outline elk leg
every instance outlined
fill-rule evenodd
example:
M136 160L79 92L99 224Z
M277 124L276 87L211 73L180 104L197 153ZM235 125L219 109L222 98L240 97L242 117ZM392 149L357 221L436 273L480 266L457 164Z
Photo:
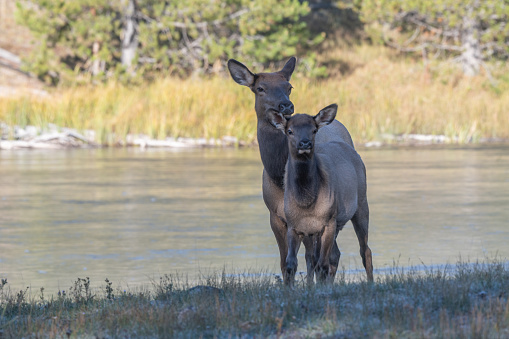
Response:
M335 239L330 257L330 264L331 266L330 271L331 269L330 274L331 282L333 282L339 266L339 262L341 254L337 243L337 239L339 232L344 226L344 224L337 224L335 235Z
M298 263L297 255L301 240L300 236L295 233L294 229L288 228L287 236L288 250L288 254L286 258L286 265L285 270L284 281L286 285L293 285L296 272L297 271Z
M369 213L369 208L366 200L364 203L360 205L356 213L352 219L352 223L358 239L360 247L360 253L366 272L368 281L373 282L373 275L372 254L368 244Z
M307 270L307 282L308 286L309 286L313 285L314 279L314 271L316 263L316 257L314 252L315 248L314 243L315 245L315 237L313 236L304 236L303 241L305 248L305 255Z
M318 264L318 261L320 257L321 247L321 234L316 234L314 235L313 236L314 255L313 258L313 266L315 271Z
M334 282L335 277L339 264L341 253L337 244L337 240L334 240L330 256L330 261L329 259L330 267L329 276L331 280L331 283Z
M330 266L330 256L335 238L335 234L336 226L335 221L331 222L325 227L320 240L320 255L316 266L317 280L321 282L332 282L328 279Z
M321 238L322 235L320 234L317 234L313 235L313 248L315 249L313 259L313 266L315 269L317 264L318 266L318 258L320 258L320 251L322 247Z
M275 236L276 240L280 253L280 263L281 271L283 275L283 279L285 276L285 266L286 258L288 251L287 243L286 239L287 229L287 225L278 217L276 213L270 211L270 220L271 228Z

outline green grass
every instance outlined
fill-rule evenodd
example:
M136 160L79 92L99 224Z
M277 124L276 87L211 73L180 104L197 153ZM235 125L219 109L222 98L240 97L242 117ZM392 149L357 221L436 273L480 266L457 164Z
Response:
M424 67L422 62L402 57L387 48L365 46L332 49L319 56L333 76L326 80L314 80L297 76L292 77L293 92L291 98L298 112L314 114L324 107L334 102L339 104L338 119L346 125L357 143L384 139L383 134L403 134L408 133L445 135L453 142L462 143L477 142L483 138L509 138L509 81L506 76L498 76L497 86L493 87L486 76L464 77L457 68L448 64L432 64ZM256 119L254 111L254 96L248 88L237 85L228 76L206 79L190 79L162 78L150 83L137 86L127 86L114 82L103 85L53 89L47 97L20 96L0 99L0 120L10 125L34 125L44 127L50 122L62 127L95 130L99 143L110 144L125 140L125 135L141 133L160 139L168 137L194 137L217 138L232 136L249 143L256 139Z
M117 289L108 280L103 290L91 291L89 279L78 279L70 289L49 298L26 291L10 292L6 283L0 290L0 337L11 338L25 337L48 338L68 337L151 337L218 338L241 337L304 338L332 337L349 338L505 338L509 336L509 272L506 264L496 261L471 263L461 262L452 269L430 269L423 271L406 271L396 268L386 274L380 274L373 285L358 279L348 280L343 273L332 286L305 287L303 282L292 289L282 286L281 282L268 275L228 275L224 273L203 277L199 288L191 289L192 285L184 277L164 276L150 288L129 290Z

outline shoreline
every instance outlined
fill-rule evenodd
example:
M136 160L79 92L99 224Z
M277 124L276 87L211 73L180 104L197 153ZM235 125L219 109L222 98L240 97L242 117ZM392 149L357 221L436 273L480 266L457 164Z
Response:
M23 128L19 126L9 126L0 122L0 150L35 149L63 149L84 148L88 149L95 148L125 147L152 148L186 149L195 148L227 148L256 147L258 142L247 142L232 136L224 136L220 138L204 138L168 137L163 140L152 138L144 134L128 134L123 141L112 142L111 144L102 144L96 141L96 132L92 130L87 130L80 134L76 129L61 127L51 124L44 130L40 127L30 125ZM509 139L497 138L482 138L461 144L457 138L451 138L444 135L420 134L404 134L400 135L388 134L381 134L381 139L355 144L364 148L374 148L396 146L426 146L449 145L466 145L509 144ZM107 138L113 141L116 136L112 135Z
M222 271L218 269L208 273L199 273L191 277L188 272L175 271L170 273L160 273L159 277L154 273L151 278L143 281L130 281L126 278L118 278L107 276L100 277L92 272L86 271L69 278L67 282L61 281L52 285L44 285L31 281L20 281L7 275L0 275L0 279L9 282L7 289L12 293L26 288L32 294L37 294L42 288L48 298L57 297L59 292L69 288L66 284L71 284L72 280L79 277L90 277L91 284L89 285L92 290L100 290L105 278L113 282L120 288L143 289L153 287L154 283L166 275L171 275L177 277L185 277L186 284L191 287L203 284L211 276L222 276L239 280L260 279L268 279L275 282L282 283L284 279L279 271L273 272L263 269L256 271L243 272L239 271ZM427 265L423 264L406 266L392 265L385 265L374 269L373 273L379 281L391 276L411 275L417 277L421 277L433 272L439 272L445 276L453 276L463 269L472 269L480 265L487 266L499 265L509 271L509 258L496 257L491 259L485 258L484 260L478 259L466 262L458 261L454 263L445 262L445 263ZM347 269L343 267L337 274L335 284L342 282L352 284L366 282L366 276L364 268L353 268ZM303 284L306 272L301 270L296 273L296 281Z
M303 280L290 287L284 286L281 281L269 276L230 276L221 271L203 278L195 284L175 275L165 275L145 288L124 288L107 279L97 289L92 287L90 277L76 278L69 289L60 291L56 296L49 296L44 289L33 293L28 290L10 290L7 280L0 281L0 337L7 337L190 337L288 338L331 337L351 338L370 337L420 337L489 338L506 337L509 332L509 304L507 292L509 272L504 264L496 260L486 260L482 262L458 262L456 272L439 269L430 269L421 274L396 270L376 279L374 283L346 280L340 273L335 284L307 286Z

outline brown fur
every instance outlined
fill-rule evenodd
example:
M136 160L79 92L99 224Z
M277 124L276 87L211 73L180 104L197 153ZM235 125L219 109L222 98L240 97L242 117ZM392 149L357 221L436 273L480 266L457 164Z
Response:
M285 168L288 157L288 146L286 136L275 128L271 122L275 114L281 113L288 118L293 112L293 105L290 100L291 85L289 82L295 66L296 59L292 57L280 71L272 73L264 73L254 74L245 66L239 62L232 59L228 61L228 68L233 79L241 85L248 86L255 95L255 109L257 116L257 136L262 162L264 166L263 177L263 199L270 213L270 224L278 245L280 253L280 264L283 275L285 276L286 259L288 251L287 238L287 228L284 210L284 182ZM334 141L343 142L353 147L353 143L349 132L339 121L335 121L320 130L316 137L317 144ZM312 282L314 274L314 253L316 249L316 239L312 237L304 237L303 242L306 249L306 258L308 277L308 282ZM340 252L336 242L334 241L330 258L331 270L335 273L339 262Z
M307 237L316 239L313 254L313 267L318 279L323 282L333 282L335 271L331 264L330 260L338 231L351 219L361 247L361 254L368 278L372 282L371 252L367 244L369 211L366 194L366 176L364 164L355 150L347 143L340 141L332 141L327 143L315 144L315 135L319 129L331 123L336 115L337 105L330 105L322 110L314 117L303 114L297 114L288 119L281 115L274 115L273 125L284 133L288 138L289 156L286 167L284 198L284 211L288 228L287 233L287 242L288 250L285 269L285 282L292 285L297 267L297 252L301 241ZM308 277L314 273L308 272Z

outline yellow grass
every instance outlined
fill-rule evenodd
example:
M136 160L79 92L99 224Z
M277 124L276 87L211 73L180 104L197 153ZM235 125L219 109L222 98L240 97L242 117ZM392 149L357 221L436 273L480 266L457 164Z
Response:
M334 78L320 81L296 76L291 80L294 88L291 98L297 111L315 114L320 108L335 102L339 104L338 119L346 125L356 142L380 140L384 134L417 133L443 135L457 139L460 143L477 141L481 138L509 138L509 91L503 90L504 82L499 82L499 89L494 89L484 75L468 79L450 67L438 66L423 67L423 63L400 58L383 48L362 46L345 50L335 50L323 56ZM228 77L217 77L210 79L192 79L184 80L173 78L159 79L150 84L130 87L113 82L101 85L52 90L49 96L41 98L25 96L13 98L0 98L0 120L10 125L32 125L45 126L48 122L64 127L95 130L104 144L123 140L128 133L144 133L156 138L175 137L195 137L218 138L228 135L249 142L256 140L256 119L254 111L254 96L248 88L237 85Z

